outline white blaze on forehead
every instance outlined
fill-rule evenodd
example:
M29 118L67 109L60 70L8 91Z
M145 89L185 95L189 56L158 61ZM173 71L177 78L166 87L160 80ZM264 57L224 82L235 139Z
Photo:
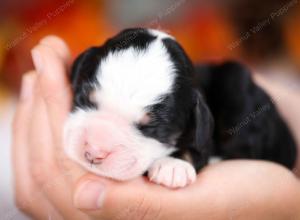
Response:
M99 92L97 92L97 99L102 109L106 107L112 107L131 114L135 114L133 116L138 117L142 114L145 107L159 102L162 96L171 92L174 82L175 75L173 63L171 61L169 55L160 38L156 38L145 50L138 50L131 47L127 49L112 53L109 53L107 57L101 61L98 71L97 76L100 86Z
M157 37L162 39L167 38L175 39L174 37L164 32L157 30L153 29L149 29L149 32L153 35Z

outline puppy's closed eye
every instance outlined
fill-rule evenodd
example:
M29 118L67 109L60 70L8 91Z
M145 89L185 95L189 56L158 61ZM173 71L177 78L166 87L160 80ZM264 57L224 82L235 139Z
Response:
M152 119L151 115L148 111L147 113L145 113L139 121L139 123L138 121L139 125L145 125L149 124Z
M89 95L89 100L93 103L97 103L97 95L95 90L93 91L91 91Z

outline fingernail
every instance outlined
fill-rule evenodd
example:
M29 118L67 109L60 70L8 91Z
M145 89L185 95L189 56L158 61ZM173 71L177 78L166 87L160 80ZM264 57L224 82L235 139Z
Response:
M21 100L26 100L32 97L33 95L33 91L34 83L33 76L31 75L23 75L21 84L20 97Z
M42 73L43 65L44 65L43 58L38 50L39 49L34 49L36 48L32 49L31 53L34 65L38 73Z
M75 194L74 199L74 205L76 208L89 210L93 210L101 208L103 204L105 192L105 188L101 183L94 181L90 181L86 182L81 185Z

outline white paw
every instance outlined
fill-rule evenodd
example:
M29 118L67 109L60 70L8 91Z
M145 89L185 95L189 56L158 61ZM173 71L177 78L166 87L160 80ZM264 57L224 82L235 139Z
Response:
M189 163L183 160L170 157L166 157L166 158L159 159L154 162L148 171L148 176L150 180L150 181L172 188L177 188L184 187L192 183L196 180L196 172L193 166Z

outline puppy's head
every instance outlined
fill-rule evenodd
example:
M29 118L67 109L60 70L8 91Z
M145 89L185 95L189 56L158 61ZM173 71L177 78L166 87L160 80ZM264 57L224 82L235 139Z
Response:
M100 175L120 180L130 179L142 174L147 170L154 160L171 154L179 149L192 147L197 148L201 143L203 134L201 120L201 106L203 102L199 94L193 89L191 84L193 69L191 62L174 38L162 32L146 29L128 29L108 40L103 46L90 48L78 57L73 66L71 79L74 93L73 108L65 126L64 143L65 150L69 156L90 171ZM188 141L182 146L179 142L183 143L184 137L188 137Z

